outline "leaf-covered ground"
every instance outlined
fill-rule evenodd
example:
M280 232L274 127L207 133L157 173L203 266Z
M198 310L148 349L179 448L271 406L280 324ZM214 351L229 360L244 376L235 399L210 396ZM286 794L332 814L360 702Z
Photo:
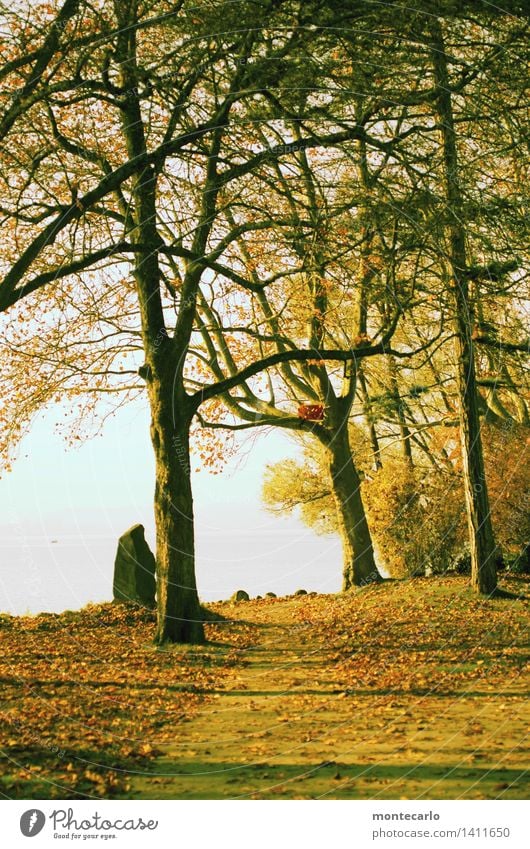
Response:
M303 596L214 605L227 621L208 625L209 644L199 648L155 649L151 644L152 614L118 605L93 606L78 613L0 619L2 699L2 792L8 797L296 798L527 798L530 787L528 767L528 579L504 580L504 588L521 597L484 600L473 596L464 577L384 583L340 596Z
M148 610L120 604L86 606L82 611L26 617L0 616L0 793L11 798L126 798L134 770L144 770L161 746L173 740L176 731L195 714L204 693L221 685L239 664L240 648L248 642L248 628L241 627L235 639L199 649L181 646L158 649L152 644L155 618ZM215 640L215 626L210 625L210 637Z

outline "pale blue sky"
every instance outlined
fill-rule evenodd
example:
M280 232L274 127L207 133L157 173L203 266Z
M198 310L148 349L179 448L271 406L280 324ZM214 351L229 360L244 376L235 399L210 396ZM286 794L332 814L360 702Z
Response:
M147 410L143 402L136 402L123 409L107 422L102 436L87 441L78 448L68 448L53 429L54 411L38 419L23 445L12 472L0 478L0 610L15 613L61 610L111 598L113 560L118 536L129 526L140 521L145 525L149 542L153 544L152 502L154 467L149 439ZM264 464L294 454L298 447L282 432L270 431L260 436L253 430L236 458L231 460L222 474L213 476L204 471L194 475L197 545L197 570L200 595L205 601L228 597L238 587L255 595L271 590L281 595L301 587L332 593L340 588L341 552L338 537L318 537L295 518L275 518L263 510L259 498Z

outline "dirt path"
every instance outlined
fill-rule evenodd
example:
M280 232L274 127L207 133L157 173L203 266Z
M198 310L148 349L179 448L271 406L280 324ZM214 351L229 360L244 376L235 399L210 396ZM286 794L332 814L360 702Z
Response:
M209 691L195 716L176 727L173 741L164 747L147 775L132 777L130 797L187 799L263 798L526 798L530 786L525 768L525 700L519 662L513 667L511 678L502 673L502 687L495 683L495 666L486 679L482 672L484 661L473 652L473 670L466 671L466 658L452 654L443 670L448 653L447 643L441 657L413 640L393 654L383 644L384 660L372 645L365 658L356 641L357 628L339 632L334 597L298 598L259 601L221 608L224 616L236 616L252 626L252 643L241 651L233 674L220 689ZM227 622L212 629L219 645L208 647L208 652L225 649L241 624ZM378 601L359 612L364 621L380 614ZM389 645L393 645L391 629L387 628ZM432 613L425 610L426 627Z

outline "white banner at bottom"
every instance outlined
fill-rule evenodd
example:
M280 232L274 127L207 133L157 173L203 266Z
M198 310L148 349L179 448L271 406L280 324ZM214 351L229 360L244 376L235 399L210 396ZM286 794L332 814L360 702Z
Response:
M0 811L2 827L0 844L8 849L31 846L35 849L79 845L128 849L132 847L186 847L230 849L299 849L327 849L334 843L342 849L375 849L392 846L407 849L437 849L441 847L490 847L514 849L528 849L530 842L528 836L529 802L520 801L183 801L109 801L12 800L1 802Z

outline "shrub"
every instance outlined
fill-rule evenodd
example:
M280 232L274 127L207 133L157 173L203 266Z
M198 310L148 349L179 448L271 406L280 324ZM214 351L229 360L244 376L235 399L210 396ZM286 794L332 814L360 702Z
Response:
M363 483L362 491L370 526L379 555L391 577L399 577L445 571L463 543L465 533L460 486L457 477L450 472L445 473L418 467L413 468L404 460L392 458L370 478Z

